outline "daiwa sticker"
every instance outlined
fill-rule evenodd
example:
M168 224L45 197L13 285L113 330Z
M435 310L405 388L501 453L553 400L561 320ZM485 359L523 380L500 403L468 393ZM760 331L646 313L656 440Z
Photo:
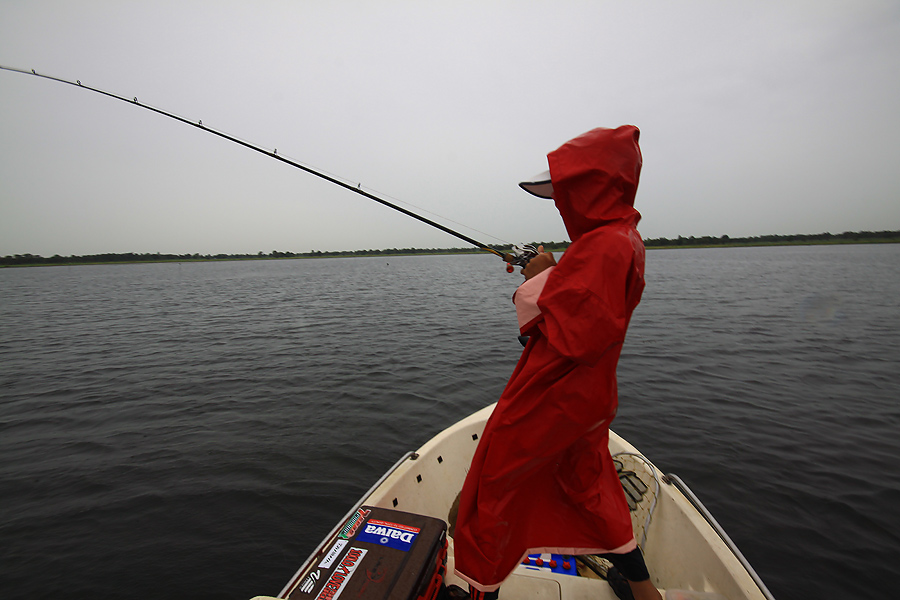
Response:
M332 573L317 596L316 600L337 600L349 581L367 552L366 549L351 547L338 565Z
M370 519L365 525L362 531L357 535L356 540L380 545L403 551L408 551L412 545L421 529L415 527L373 519Z
M338 535L339 538L345 539L349 539L353 537L360 525L371 512L371 510L360 508L355 513L346 523Z

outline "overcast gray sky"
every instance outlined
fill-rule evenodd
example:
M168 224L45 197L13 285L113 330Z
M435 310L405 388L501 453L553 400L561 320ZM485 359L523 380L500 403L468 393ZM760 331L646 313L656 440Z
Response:
M389 1L80 1L0 0L0 64L75 80L145 102L240 137L394 199L485 243L566 239L565 230L552 203L539 201L516 188L518 180L546 169L546 153L594 126L640 126L644 165L637 201L643 237L732 236L900 229L900 2L875 0L755 1ZM34 77L0 70L0 255L30 253L48 256L107 252L224 253L465 246L464 242L339 187L217 137L113 99Z

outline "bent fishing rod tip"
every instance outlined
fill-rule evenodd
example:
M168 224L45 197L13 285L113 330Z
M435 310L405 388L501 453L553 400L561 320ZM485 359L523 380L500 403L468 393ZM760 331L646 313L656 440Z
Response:
M243 146L254 151L261 153L361 195L456 237L482 250L493 253L512 266L524 267L531 258L537 255L537 250L527 245L514 245L511 253L504 253L452 229L362 189L360 182L355 188L349 183L326 174L321 171L296 162L278 154L277 147L270 151L259 146L204 125L202 120L191 121L167 111L140 103L138 96L126 97L82 84L81 79L74 81L37 73L35 69L31 69L30 74L61 83L72 85L137 106L197 128ZM28 74L27 70L0 65L0 70L5 70Z

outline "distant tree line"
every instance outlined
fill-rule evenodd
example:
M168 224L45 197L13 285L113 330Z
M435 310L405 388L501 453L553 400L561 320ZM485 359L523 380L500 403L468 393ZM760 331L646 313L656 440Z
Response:
M314 251L300 253L274 250L268 253L260 252L253 254L214 254L112 253L65 256L55 255L51 257L29 254L22 254L0 257L0 266L56 265L77 264L159 262L174 262L235 260L372 256L454 254L470 254L484 252L474 247L460 248L395 248L371 250L336 251ZM856 232L784 235L770 235L735 238L727 236L678 237L673 239L662 237L643 240L646 247L689 247L779 245L818 243L900 242L900 231ZM535 246L542 245L549 250L561 251L568 247L569 241L557 242L530 242ZM509 245L488 245L501 253L510 251Z
M274 250L268 253L260 252L253 254L179 254L153 253L106 253L100 254L45 257L28 253L8 256L0 258L0 266L52 265L156 262L175 262L233 260L342 257L361 256L421 255L436 254L470 254L484 252L478 248L469 247L465 248L398 248L343 251L322 251L316 250L301 253ZM533 242L534 245L543 245L549 249L564 249L569 242ZM493 249L507 253L511 247L502 245L488 245Z
M900 242L900 231L862 231L858 232L844 232L840 234L823 233L817 234L770 235L748 237L740 237L734 238L724 235L717 237L708 236L696 237L692 236L688 237L679 236L673 239L663 237L643 240L646 247L671 247L688 246L692 247L721 246L785 245L813 243L843 243L878 242Z

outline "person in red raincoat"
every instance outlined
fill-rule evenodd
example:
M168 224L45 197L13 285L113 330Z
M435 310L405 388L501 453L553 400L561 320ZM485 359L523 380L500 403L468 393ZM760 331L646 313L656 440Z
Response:
M614 129L597 128L570 141L548 155L549 173L542 179L521 184L526 191L554 200L572 242L557 264L550 253L539 253L522 271L526 279L514 296L522 336L530 336L522 355L485 428L462 490L454 535L455 572L468 583L473 598L489 597L528 553L605 554L629 581L635 597L658 598L635 540L626 499L608 449L609 427L617 411L616 366L632 312L639 302L644 286L644 246L636 227L641 215L633 207L642 163L637 127L624 126Z

